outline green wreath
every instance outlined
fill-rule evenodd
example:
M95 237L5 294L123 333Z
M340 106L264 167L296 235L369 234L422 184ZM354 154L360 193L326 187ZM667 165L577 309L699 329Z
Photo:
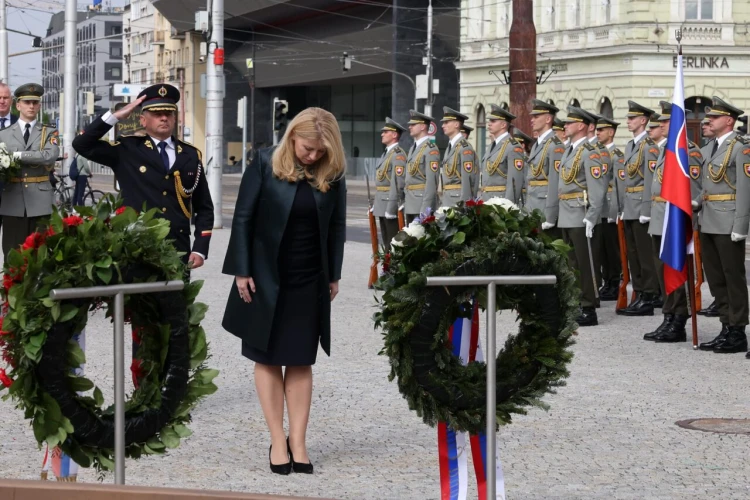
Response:
M398 234L392 242L390 252L382 256L385 271L376 285L383 292L375 318L375 327L383 330L385 346L381 353L389 356L391 368L389 379L397 378L399 390L410 406L431 427L444 420L455 430L476 433L484 430L486 425L486 364L477 362L465 365L453 354L448 337L450 326L457 317L471 317L471 301L476 298L481 309L487 310L486 287L426 287L427 276L496 275L556 275L556 286L497 286L497 310L512 309L517 311L520 322L518 333L509 337L497 358L497 400L496 419L499 425L511 424L512 414L525 414L528 406L547 407L541 399L545 393L553 393L568 375L566 365L573 358L570 351L579 301L579 290L567 260L568 247L558 240L554 242L540 232L541 212L524 213L508 200L494 198L485 203L471 201L423 215Z
M109 316L114 297L58 301L49 299L51 289L182 279L187 275L180 255L168 240L169 222L156 216L156 209L140 213L131 208L119 207L120 202L109 195L95 207L77 207L78 214L52 213L48 226L30 235L20 249L11 251L5 264L1 295L4 301L0 326L0 349L5 367L0 369L0 391L7 389L4 400L12 398L30 420L38 445L58 446L82 467L95 467L98 471L114 469L114 406L104 408L102 392L93 382L73 371L87 360L74 337L85 328L89 312L104 308ZM207 305L195 301L202 285L201 280L186 284L184 291L125 296L126 321L132 322L134 339L139 345L131 369L137 387L126 404L126 456L137 459L144 455L164 454L168 448L176 448L191 432L186 425L191 419L190 412L202 398L217 391L213 381L219 371L205 367L208 351L205 332L200 324L207 310Z

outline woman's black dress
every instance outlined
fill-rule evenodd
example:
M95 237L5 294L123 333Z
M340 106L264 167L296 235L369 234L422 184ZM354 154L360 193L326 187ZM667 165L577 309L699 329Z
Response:
M323 294L327 287L323 283L325 278L322 269L318 212L311 185L304 180L298 183L295 197L282 239L278 261L280 280L280 286L268 348L266 352L249 346L243 342L242 354L253 361L267 365L286 366L307 366L315 363L319 344L320 328L319 300L325 300Z

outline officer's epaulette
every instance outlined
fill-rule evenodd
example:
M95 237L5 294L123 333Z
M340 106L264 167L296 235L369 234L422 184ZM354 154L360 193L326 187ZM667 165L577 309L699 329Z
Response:
M461 139L459 142L460 145L465 148L469 147L469 144L467 140L465 139Z
M646 144L651 145L656 145L656 143L648 136L646 136L645 139Z
M515 145L521 145L521 142L517 139L511 135L508 136L508 137L510 144Z
M552 142L557 145L562 145L563 143L556 134L552 134L551 137Z
M45 123L41 123L41 126L48 128L58 128L53 124Z
M613 153L618 156L624 156L624 153L616 147L615 146L612 150Z
M738 134L735 138L738 143L745 144L745 145L750 144L750 142L747 137L743 136Z
M689 148L699 148L699 146L695 143L689 140L688 139L688 144Z
M594 151L596 149L594 145L587 141L584 141L583 144L584 147L590 151Z

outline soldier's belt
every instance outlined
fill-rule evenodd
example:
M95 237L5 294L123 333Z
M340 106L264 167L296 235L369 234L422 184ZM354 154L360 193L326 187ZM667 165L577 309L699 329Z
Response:
M583 196L583 192L581 190L580 192L568 193L563 194L559 194L558 198L561 200L567 200L580 198Z
M423 183L422 184L418 184L408 185L404 187L408 190L420 190L425 188L425 184Z
M533 180L529 181L529 183L530 186L545 186L549 185L549 181L547 180Z
M482 189L485 192L502 192L506 191L506 186L487 186Z
M626 192L628 193L641 192L644 190L644 186L636 186L634 187L626 187Z
M715 195L703 195L703 201L736 201L736 194L717 194Z
M660 196L652 196L652 201L657 202L665 203L667 200Z
M38 176L34 177L12 178L10 181L13 183L39 183L44 182L49 180L49 176Z
M390 190L390 186L377 186L376 189L378 191L382 191L386 192Z
M456 190L461 189L461 184L450 184L448 185L444 185L443 188L445 190Z

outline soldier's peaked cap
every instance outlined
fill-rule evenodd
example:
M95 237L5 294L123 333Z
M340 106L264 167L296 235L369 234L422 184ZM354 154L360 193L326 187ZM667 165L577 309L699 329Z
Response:
M143 90L137 97L140 98L145 96L145 100L141 103L141 109L145 111L176 111L177 107L176 103L180 100L180 93L178 89L171 85L162 83L150 86Z
M661 115L654 113L651 117L648 124L648 127L651 128L660 127Z
M468 120L468 116L461 113L449 107L443 107L443 111L444 115L441 120L442 122L451 121L458 121L463 122Z
M460 129L468 134L474 130L474 128L468 125L464 124L462 124L460 128Z
M736 119L740 116L744 114L744 111L737 108L724 101L715 95L713 98L713 103L709 112L706 113L707 116L730 116Z
M416 124L424 124L428 125L433 122L435 122L434 118L418 112L415 110L410 110L410 119L408 123L409 125Z
M670 120L671 116L672 108L672 103L668 101L660 101L661 112L659 117L659 121L666 121Z
M643 116L649 118L654 112L654 111L631 100L628 100L628 110L627 117L634 117Z
M555 118L553 124L553 130L564 130L564 122L560 119L556 117Z
M20 86L15 90L14 95L17 100L25 100L40 101L42 96L44 93L44 89L41 85L34 83L28 83Z
M487 119L492 120L502 120L510 122L517 117L511 113L500 106L491 103L490 107L491 111L487 117Z
M393 120L389 117L386 117L385 121L385 125L381 129L381 131L392 131L401 134L407 130L407 129L398 123Z
M620 123L608 118L603 116L599 116L597 122L596 129L613 128L617 128L620 124Z
M514 131L513 136L514 137L527 143L530 144L533 142L533 139L528 135L519 129L516 128Z
M568 113L567 117L562 121L565 123L581 123L588 124L595 123L596 119L587 112L581 108L572 106L567 106Z
M545 101L537 99L532 99L531 103L532 105L531 115L550 114L555 115L560 110L555 106Z

